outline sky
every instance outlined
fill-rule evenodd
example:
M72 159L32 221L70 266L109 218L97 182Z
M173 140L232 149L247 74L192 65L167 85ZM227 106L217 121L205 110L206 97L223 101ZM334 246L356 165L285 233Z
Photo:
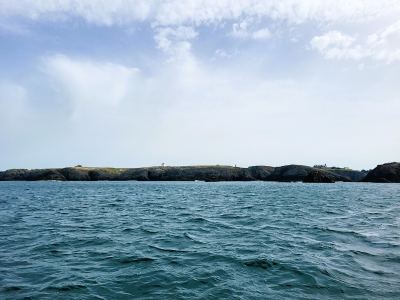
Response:
M81 166L137 167L165 165L235 165L243 167L258 165L278 166L290 164L312 165L316 164L357 169L370 169L379 164L400 160L400 2L396 0L268 0L113 0L0 0L0 169Z

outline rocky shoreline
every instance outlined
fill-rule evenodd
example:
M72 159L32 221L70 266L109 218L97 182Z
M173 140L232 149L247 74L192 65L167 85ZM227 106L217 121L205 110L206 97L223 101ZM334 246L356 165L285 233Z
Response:
M79 166L63 168L35 169L31 170L25 169L10 169L0 173L0 181L33 181L46 180L69 181L126 181L130 180L145 181L192 181L199 180L208 182L227 181L267 181L290 182L296 181L315 182L333 182L337 181L352 182L400 182L400 163L389 163L378 166L368 174L358 171L348 169L328 168L317 168L301 165L287 165L279 167L263 166L252 166L247 168L243 168L230 166L189 166L173 167L169 166L161 167L129 168L105 168L83 167Z
M129 180L146 181L189 181L200 180L209 182L222 181L278 181L282 182L301 181L305 180L308 175L314 172L320 172L319 176L308 177L307 182L320 182L322 176L328 178L332 181L359 182L400 182L400 163L391 163L378 166L368 174L363 172L346 169L315 168L301 165L288 165L279 167L261 166L254 166L246 168L242 168L229 166L213 166L159 167L135 168L95 168L78 166L65 168L35 169L31 170L25 169L11 169L0 173L0 181L24 180L27 181L50 180L67 181L99 181L103 180L116 181L125 181ZM314 180L311 178L320 178Z

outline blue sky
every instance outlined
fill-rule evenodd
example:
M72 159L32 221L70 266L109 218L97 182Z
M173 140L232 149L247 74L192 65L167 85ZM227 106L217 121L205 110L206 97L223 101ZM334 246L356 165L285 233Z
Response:
M58 167L77 165L131 167L159 165L163 162L169 165L227 164L246 167L251 165L324 164L361 169L392 161L400 161L400 87L400 4L396 1L304 1L209 0L195 1L142 1L62 0L20 1L0 0L0 169Z

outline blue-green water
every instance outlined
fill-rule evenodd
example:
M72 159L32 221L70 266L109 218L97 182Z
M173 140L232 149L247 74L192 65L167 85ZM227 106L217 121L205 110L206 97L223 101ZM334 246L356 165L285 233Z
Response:
M276 183L271 182L223 183L181 182L0 182L0 299L286 299L400 299L400 184L340 183L328 184Z

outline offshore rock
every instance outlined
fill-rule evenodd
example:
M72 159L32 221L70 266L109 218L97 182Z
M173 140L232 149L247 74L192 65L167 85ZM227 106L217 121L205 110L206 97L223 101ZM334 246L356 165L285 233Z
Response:
M379 165L374 169L366 175L366 177L361 181L366 182L387 183L400 183L400 163L398 162L391 162L393 163L388 163L380 165Z
M319 171L314 171L310 173L304 178L303 182L308 183L334 183L335 181L331 178L327 176L326 176Z

